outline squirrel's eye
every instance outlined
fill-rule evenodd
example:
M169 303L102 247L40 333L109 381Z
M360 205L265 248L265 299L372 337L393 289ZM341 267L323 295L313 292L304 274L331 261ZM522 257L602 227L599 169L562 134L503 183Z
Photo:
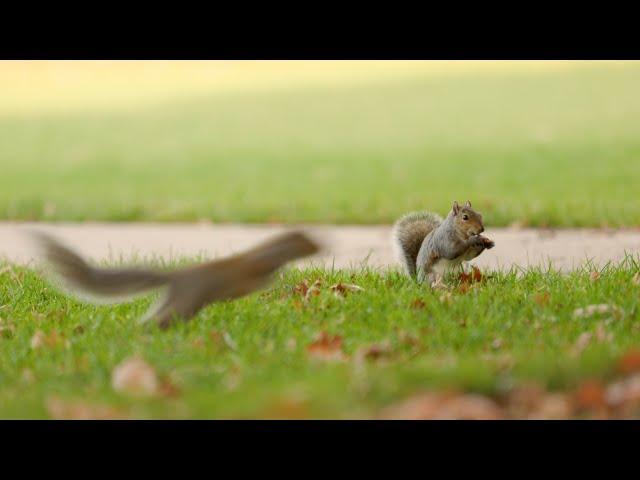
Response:
M466 215L463 215L463 220L468 220L469 216L468 218L468 215L464 214Z

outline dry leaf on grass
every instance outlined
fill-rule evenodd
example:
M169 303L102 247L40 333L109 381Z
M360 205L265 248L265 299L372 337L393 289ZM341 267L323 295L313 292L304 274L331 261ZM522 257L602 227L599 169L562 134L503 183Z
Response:
M640 374L635 374L635 375L613 383L606 388L605 397L607 403L610 407L617 408L625 406L632 406L636 407L640 406Z
M459 273L459 279L461 283L465 284L469 284L475 282L480 282L483 280L483 276L479 268L474 265L473 264L471 273L467 273L463 271Z
M122 362L113 370L112 377L112 386L114 390L120 393L143 396L150 396L159 393L159 382L154 368L143 359L139 357L132 357Z
M628 374L640 371L640 350L635 348L629 350L619 359L617 368L619 372L624 374Z
M550 296L548 292L543 292L535 295L533 297L534 302L538 305L542 307L547 305L549 302Z
M570 418L572 414L572 409L570 400L565 394L555 393L548 393L543 396L541 400L534 410L530 412L527 418L532 419L552 419L557 420Z
M334 294L335 296L340 297L345 297L348 293L353 292L360 292L365 290L358 285L339 282L339 283L333 285L329 288Z
M620 317L624 313L622 309L616 305L610 304L598 304L596 305L591 305L582 308L578 308L573 311L573 318L589 318L597 314L613 314Z
M324 361L343 361L347 358L342 349L342 337L338 336L332 336L324 331L317 335L313 342L307 346L307 353L312 358Z
M42 330L37 330L31 339L30 344L32 349L37 349L45 347L49 348L53 348L62 347L69 348L71 343L67 340L60 334L53 330L47 335Z
M465 419L469 420L482 419L500 419L505 416L499 406L492 399L476 394L458 394L450 392L427 392L410 398L381 410L380 418L389 419L423 420L434 419Z
M392 351L389 341L376 344L372 344L368 346L364 346L359 348L354 355L356 363L362 364L366 361L377 361L390 358Z
M418 298L416 298L411 302L410 307L413 309L422 309L426 308L426 304L422 299Z
M606 403L605 390L601 382L594 380L590 380L582 383L576 391L574 395L574 401L577 408L584 410L600 410L605 409L607 405Z
M45 406L48 413L51 418L59 420L100 420L125 419L129 416L124 412L108 405L94 405L79 401L65 401L56 397L52 397L46 400Z

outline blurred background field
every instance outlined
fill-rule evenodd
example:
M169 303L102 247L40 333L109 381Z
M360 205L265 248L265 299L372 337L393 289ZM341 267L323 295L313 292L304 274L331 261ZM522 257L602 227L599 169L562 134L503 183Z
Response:
M640 226L640 205L635 200L640 173L640 62L233 62L0 62L0 220L75 220L358 223L389 223L406 210L427 208L445 212L453 199L471 199L492 226L520 223L535 226Z

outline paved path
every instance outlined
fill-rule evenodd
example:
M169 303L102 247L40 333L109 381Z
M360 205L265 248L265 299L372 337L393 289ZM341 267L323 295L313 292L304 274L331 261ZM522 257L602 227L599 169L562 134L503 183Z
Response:
M203 254L210 258L237 252L288 228L280 226L254 225L173 224L135 224L93 223L71 224L15 223L0 223L0 257L16 263L29 263L36 255L24 232L30 228L50 232L89 257L95 259L131 258L132 253L142 257L151 255L171 258ZM488 229L484 234L496 241L496 247L484 253L474 261L478 266L494 269L513 266L545 265L550 261L555 267L566 270L580 266L588 258L601 265L610 260L617 261L624 257L625 252L640 256L640 230L570 230ZM303 227L326 245L325 253L312 259L313 263L342 268L364 264L379 267L395 265L390 242L390 226L311 226Z

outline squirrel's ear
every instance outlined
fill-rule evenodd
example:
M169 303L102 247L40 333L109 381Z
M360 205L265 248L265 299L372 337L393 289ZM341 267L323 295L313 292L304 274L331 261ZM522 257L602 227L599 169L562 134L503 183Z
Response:
M452 209L454 216L458 214L459 212L459 208L460 208L457 201L454 201L453 204Z
M472 206L470 201L468 200L467 200L464 205L466 207L471 208Z

